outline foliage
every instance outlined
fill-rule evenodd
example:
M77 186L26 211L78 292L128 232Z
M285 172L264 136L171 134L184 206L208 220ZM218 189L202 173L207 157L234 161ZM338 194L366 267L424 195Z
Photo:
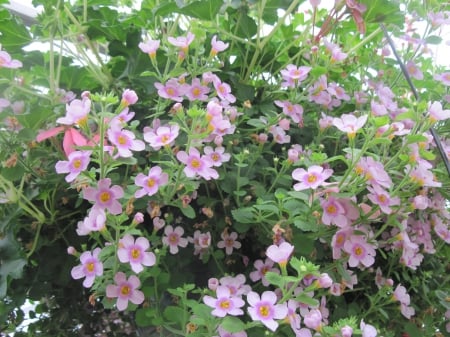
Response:
M4 97L0 98L0 299L1 332L18 336L137 336L142 334L168 336L294 336L436 336L448 333L450 235L448 205L449 102L450 71L435 64L429 46L442 44L441 30L450 24L450 8L435 1L338 1L327 10L320 1L280 0L249 1L231 0L164 1L146 0L132 8L130 1L36 1L44 10L29 28L5 8L0 8L0 83ZM23 305L27 299L37 304L29 316L36 319L21 331L25 319ZM45 43L46 48L31 49L33 41Z

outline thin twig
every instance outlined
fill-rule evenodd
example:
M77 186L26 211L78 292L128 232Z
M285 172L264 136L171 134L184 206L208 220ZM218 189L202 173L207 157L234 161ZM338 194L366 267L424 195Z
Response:
M396 59L396 60L400 67L403 74L416 100L419 101L419 95L403 62L398 54L393 41L389 35L386 28L381 22L380 26L383 31L384 35L385 36ZM450 177L450 163L448 159L445 151L440 140L439 136L436 131L432 126L429 131L432 135L435 143L437 147L449 175Z

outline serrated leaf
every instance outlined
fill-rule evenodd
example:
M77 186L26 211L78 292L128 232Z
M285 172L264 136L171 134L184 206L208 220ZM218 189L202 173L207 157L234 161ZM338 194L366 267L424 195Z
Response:
M163 313L163 315L168 321L172 322L177 323L181 326L183 326L185 322L185 317L188 317L189 313L181 308L179 307L173 306L170 306L166 307Z
M254 221L253 209L250 207L244 207L246 208L241 208L233 210L232 211L232 215L234 219L238 222L243 223L253 223Z
M307 295L303 293L301 293L295 297L295 300L304 304L306 304L312 307L318 307L320 303L319 302L318 300Z

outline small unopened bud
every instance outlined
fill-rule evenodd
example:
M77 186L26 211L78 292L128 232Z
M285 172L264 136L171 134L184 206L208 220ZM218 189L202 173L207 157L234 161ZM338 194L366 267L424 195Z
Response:
M67 248L67 252L70 256L71 255L75 256L77 254L77 250L72 246L70 246Z

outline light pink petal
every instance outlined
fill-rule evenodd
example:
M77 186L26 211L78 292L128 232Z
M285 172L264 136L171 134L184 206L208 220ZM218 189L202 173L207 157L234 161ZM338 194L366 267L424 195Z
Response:
M73 267L71 271L71 276L75 279L79 279L85 277L84 268L82 265L78 265L78 266Z
M144 237L140 237L136 239L135 244L141 247L143 251L147 250L150 246L148 239Z
M207 295L203 297L203 302L210 307L215 308L217 299Z
M118 257L120 262L125 263L129 262L129 257L128 250L124 248L119 248L117 252Z
M261 322L272 331L276 331L277 327L278 329L278 324L275 320L271 319L267 320L262 320Z
M126 282L126 276L123 272L119 272L114 276L114 280L116 284L120 284Z
M109 207L107 207L107 208L111 214L116 215L122 213L122 207L120 203L116 200L115 199Z
M83 282L83 287L88 288L89 288L93 285L95 278L95 276L86 276L86 278Z
M258 294L258 293L252 291L247 294L247 301L251 306L255 306L261 300L259 295Z
M126 248L135 244L135 241L133 236L129 234L127 234L120 240L120 244L121 242L125 248Z
M141 263L131 262L130 263L131 269L137 274L143 271L144 268L143 267Z
M127 308L128 304L128 298L124 298L118 297L116 305L118 310L123 311Z
M115 285L108 285L106 288L106 295L109 299L110 298L118 297L119 293L119 287Z
M266 301L272 304L275 304L277 301L277 297L275 293L271 291L266 291L262 293L261 298L262 301Z
M57 173L66 173L70 172L70 166L68 161L58 161L55 165L55 169Z
M138 290L134 290L131 295L130 300L133 303L138 305L139 304L143 303L145 299L145 296L143 292Z
M156 257L154 253L149 252L145 252L144 255L143 259L142 264L146 266L151 266L155 265L156 261Z

